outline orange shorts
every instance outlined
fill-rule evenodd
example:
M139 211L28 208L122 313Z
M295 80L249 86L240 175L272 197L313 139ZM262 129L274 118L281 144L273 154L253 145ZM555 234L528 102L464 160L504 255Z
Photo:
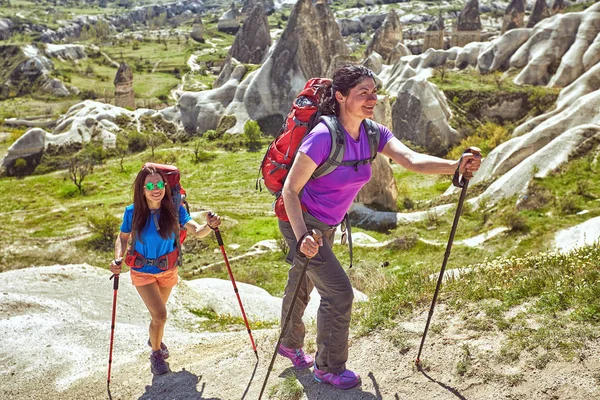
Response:
M130 269L130 274L133 286L143 286L157 282L159 287L173 287L177 284L179 279L178 274L178 268L174 268L157 274L144 273L133 270L135 269Z

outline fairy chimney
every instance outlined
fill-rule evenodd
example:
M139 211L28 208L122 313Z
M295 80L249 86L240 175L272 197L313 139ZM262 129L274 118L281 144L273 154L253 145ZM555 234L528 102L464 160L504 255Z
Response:
M429 26L425 32L424 37L423 52L430 48L435 49L444 49L444 31L445 27L443 18L442 18L441 13L436 20Z
M230 8L220 17L217 24L217 28L219 31L231 34L236 34L240 27L240 23L241 17L240 13L236 7L235 3L232 3Z
M528 20L527 28L533 28L537 23L543 19L547 18L549 15L549 10L547 5L546 0L537 0L535 4L532 12Z
M479 12L479 0L468 0L460 14L457 22L453 29L451 42L453 46L463 47L468 43L481 41L481 29L482 29Z
M375 33L372 39L369 43L365 52L365 56L368 57L373 52L379 53L382 57L385 63L388 63L391 56L397 44L403 42L402 25L394 9L391 9L387 15L383 24Z
M191 34L191 38L197 42L203 43L204 42L203 35L203 23L200 15L197 15L193 25Z
M524 26L525 4L525 0L511 0L511 1L506 9L503 19L502 30L502 34L512 29L521 28Z
M133 85L133 71L125 62L121 62L114 80L115 90L115 105L119 107L126 108L133 110L135 109L135 101Z
M554 1L551 8L551 15L554 15L558 13L563 13L565 8L565 5L564 0L554 0Z

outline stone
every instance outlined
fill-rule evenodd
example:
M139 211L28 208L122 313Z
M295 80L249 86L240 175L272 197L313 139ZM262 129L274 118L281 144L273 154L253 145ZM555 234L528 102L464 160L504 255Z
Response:
M564 0L554 0L554 1L551 8L551 15L554 15L558 13L563 13L566 6Z
M398 190L395 179L387 158L379 153L372 164L372 178L361 190L356 197L355 201L380 211L397 211L397 200Z
M523 45L531 36L531 29L522 28L520 29L514 29L509 31L503 35L493 40L480 51L477 60L477 66L480 72L484 74L498 70L504 70L508 69L510 59L517 49Z
M54 44L46 44L44 51L47 56L52 57L59 58L63 60L69 60L74 61L86 58L87 56L83 45L65 44L58 45Z
M204 30L202 18L199 14L195 19L190 36L194 41L199 42L204 42L203 31Z
M13 22L10 19L6 18L0 18L0 40L8 40L12 35L12 29L14 26Z
M13 176L16 172L14 168L15 163L18 159L22 159L26 160L28 166L35 165L41 160L46 142L46 132L40 128L33 128L20 137L11 145L2 161L2 165L6 170L9 176Z
M234 3L232 3L230 8L220 17L217 23L217 29L222 32L225 32L231 34L236 34L240 27L240 22L241 16L239 12Z
M133 71L125 62L121 62L116 74L114 81L115 89L115 105L118 107L127 108L133 110L135 109L135 98L133 86Z
M380 54L383 58L385 63L388 63L388 61L397 44L403 40L402 31L402 25L394 9L391 9L387 15L382 27L378 29L372 39L367 46L365 53L367 57L370 53L374 51Z
M242 14L249 15L257 4L260 4L264 10L267 14L271 14L275 9L274 0L244 0L243 5L241 11Z
M444 49L444 30L445 32L444 20L440 14L439 17L428 27L424 33L424 41L423 45L422 50L425 51L430 48L435 49Z
M340 29L342 36L349 36L355 34L364 33L366 30L361 20L357 18L351 19L344 18L336 21L340 27Z
M368 68L376 74L378 74L381 72L383 64L383 60L382 56L378 53L376 52L372 52L363 62L362 64L366 67Z
M536 0L534 7L531 14L528 19L527 28L532 28L539 22L543 19L547 18L550 14L550 12L547 5L546 0Z
M460 14L457 22L453 29L452 34L451 42L453 46L463 47L468 43L481 41L481 29L482 29L479 12L479 0L469 0L465 5Z
M413 54L406 45L402 43L398 43L395 47L388 59L388 63L391 64L396 64L401 58L405 56L411 55Z
M399 89L396 100L392 107L393 131L396 137L401 140L406 140L425 149L430 154L441 156L460 141L460 135L448 123L451 113L443 93L433 84L425 79L410 78Z
M512 29L521 28L524 26L525 4L525 0L511 0L505 11L503 19L502 30L502 34L503 34Z

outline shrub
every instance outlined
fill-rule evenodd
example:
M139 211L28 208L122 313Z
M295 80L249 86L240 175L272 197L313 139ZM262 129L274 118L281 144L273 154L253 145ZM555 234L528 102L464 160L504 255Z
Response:
M210 141L213 141L219 139L223 136L224 132L225 131L209 130L205 132L204 131L203 137Z
M520 198L517 206L519 210L539 210L547 205L553 198L552 192L548 189L541 186L534 181L532 181L528 186L526 194Z
M24 158L19 158L15 161L14 166L14 174L17 176L24 176L26 172L27 168L27 162Z
M575 196L572 193L571 195L567 195L560 198L558 202L558 204L560 211L564 214L573 214L579 211L580 210L577 204Z
M132 43L132 50L139 50L140 48L140 42L138 40L134 40Z
M100 250L111 250L116 239L120 224L120 219L106 212L101 216L96 216L92 215L88 217L87 224L92 233L92 237L89 239L88 244L92 248Z
M235 115L223 115L220 119L216 130L219 131L223 132L223 133L230 129L236 125L237 119Z
M518 213L516 209L508 209L502 214L501 218L501 222L505 225L510 228L511 231L516 232L525 232L529 230L529 227L527 223L527 219L523 216Z
M148 146L148 142L146 136L136 131L132 131L127 134L127 147L130 152L140 152L145 150Z
M260 150L261 146L261 141L262 133L259 126L257 122L252 120L248 120L244 126L244 133L245 145L248 150L252 152Z

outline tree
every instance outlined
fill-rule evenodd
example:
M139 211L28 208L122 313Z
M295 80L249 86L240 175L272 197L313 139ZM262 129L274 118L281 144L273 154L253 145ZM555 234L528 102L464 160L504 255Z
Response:
M155 153L155 149L159 146L169 141L167 137L163 132L155 130L150 130L145 133L147 137L147 142L151 149L151 156L154 157Z
M72 157L69 161L69 177L72 182L76 185L80 194L84 194L83 183L84 179L91 171L92 166L90 162L82 160L78 157Z

